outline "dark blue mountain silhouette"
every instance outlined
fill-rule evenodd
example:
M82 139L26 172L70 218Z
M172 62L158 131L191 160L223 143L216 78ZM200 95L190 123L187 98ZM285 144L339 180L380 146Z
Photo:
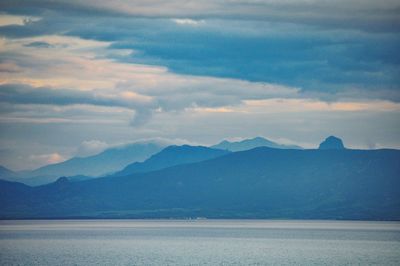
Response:
M143 165L140 163L147 159L152 155L160 151L168 145L167 142L152 140L154 141L139 142L117 147L110 148L98 154L86 157L75 157L60 163L52 164L44 166L32 171L22 171L11 174L2 173L0 168L0 179L19 182L32 186L36 186L51 183L61 176L65 176L72 181L79 181L107 175L115 175L114 172L120 172L116 175L124 175L135 172L142 172L159 169L183 163L196 162L216 157L222 154L221 152L207 154L204 147L203 152L199 151L193 155L177 153L175 158L172 156L168 158L159 158ZM213 145L214 149L219 149L227 151L235 151L246 150L262 146L277 148L285 148L301 149L301 147L293 145L281 145L260 137L236 142L232 142L224 141L217 145ZM129 168L123 169L129 165Z
M319 146L319 149L345 149L345 148L341 139L334 136L330 136L324 140Z
M228 151L209 148L208 147L183 145L184 146L170 146L166 148L160 152L152 156L147 160L143 162L135 162L131 164L126 167L121 171L114 174L113 176L119 176L142 172L146 172L163 169L164 168L182 164L198 162L210 159L227 154Z
M30 187L17 183L0 181L0 218L173 218L196 217L222 218L349 219L378 220L400 220L400 194L397 190L400 186L400 150L353 150L347 149L335 150L294 150L274 149L262 147L247 151L232 153L201 162L175 166L156 171L112 178L101 178L77 182L73 182L63 179L51 184L37 187Z

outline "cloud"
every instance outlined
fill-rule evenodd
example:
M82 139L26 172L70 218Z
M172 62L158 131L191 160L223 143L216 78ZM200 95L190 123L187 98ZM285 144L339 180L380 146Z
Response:
M91 45L90 49L95 52L93 56L108 58L124 63L162 66L175 73L190 75L207 76L280 84L292 87L300 87L304 91L322 91L329 94L334 98L337 91L346 91L350 88L380 93L380 98L390 99L394 91L398 91L400 71L400 57L397 52L400 41L399 35L391 29L398 19L394 14L398 4L393 1L364 1L361 6L355 1L346 2L340 1L327 2L315 1L257 1L253 2L231 1L214 1L198 3L190 3L184 7L178 2L161 3L157 1L145 2L139 1L129 2L119 1L111 6L105 2L101 2L90 12L90 2L76 2L57 1L49 5L39 1L34 8L43 19L23 25L11 25L0 28L0 34L16 42L18 38L32 38L31 43L46 42L55 47L62 48L50 39L63 34L63 46L70 42L80 40L80 44L73 43L70 49L63 48L62 51L71 51L81 44ZM43 58L50 57L44 52L32 59L39 67L43 62ZM8 4L4 6L13 6L13 10L24 12L28 5ZM3 61L18 57L12 54L3 54ZM62 54L51 61L53 67L61 63L56 58L63 58ZM273 15L259 18L264 8ZM209 7L217 12L212 16L205 14ZM96 79L91 79L92 87L102 85L96 84ZM18 59L22 65L26 59L25 55ZM189 6L193 9L197 16L186 10ZM236 17L227 13L237 13ZM62 9L64 14L57 13ZM387 25L381 29L382 23ZM298 19L294 21L292 15Z
M398 15L399 5L397 0L374 1L370 0L363 1L360 9L360 2L355 0L320 1L316 0L284 1L269 0L255 1L240 1L209 0L200 2L195 0L182 2L178 0L168 1L158 0L154 1L140 0L130 1L126 0L112 1L96 1L92 0L78 1L52 1L34 0L22 3L14 0L3 0L0 5L1 9L7 12L17 14L40 15L59 13L62 9L63 15L94 17L121 16L128 16L157 18L204 19L214 18L223 19L258 20L274 22L302 24L327 28L353 28L368 31L398 31L400 23Z
M162 67L156 66L135 64L104 57L104 54L114 54L114 50L121 51L110 46L110 42L97 41L65 36L45 36L32 38L5 39L3 50L12 55L0 64L4 68L14 69L17 71L0 73L4 85L0 85L1 102L20 105L49 105L58 106L87 105L110 108L121 108L131 110L130 126L143 127L157 112L183 112L190 109L207 110L232 110L234 106L241 106L248 101L254 100L307 98L312 99L321 99L328 102L373 99L379 99L395 101L400 98L396 90L387 90L381 89L371 92L369 90L348 88L344 90L322 91L313 92L306 89L265 82L255 82L232 78L224 78L205 76L175 74ZM14 116L4 117L2 121L24 121L52 123L69 123L75 121L60 114L58 117L46 116ZM43 49L41 45L29 45L33 43L43 43L48 44L49 49ZM77 121L88 121L88 118L81 118ZM101 121L112 121L105 118ZM252 41L257 43L256 39Z
M53 46L46 42L35 41L37 42L32 42L28 44L24 45L27 47L31 47L44 48L49 48Z
M29 157L32 162L33 163L43 165L53 164L61 162L67 160L63 156L58 153L53 153L49 154L46 154L32 155Z
M197 26L198 26L205 23L205 21L203 20L184 19L172 19L176 24L180 25Z
M31 26L33 31L42 34L65 34L82 37L81 44L91 45L91 49L97 49L96 56L114 59L125 63L163 66L176 73L193 75L240 79L259 82L275 83L300 87L304 90L334 92L352 87L356 87L368 91L397 90L396 86L400 81L398 77L400 72L400 58L397 54L400 38L394 34L378 34L341 30L329 31L297 25L254 21L218 20L210 20L201 27L181 27L169 19L101 18L96 18L95 22L87 18L56 18L45 18L39 23L23 27L19 30L12 28L11 33L28 31ZM49 30L48 25L61 25L59 29ZM80 38L64 38L63 44ZM39 65L45 54L35 58ZM44 37L37 37L33 42L37 42ZM80 44L73 43L70 50ZM21 65L26 57L20 57ZM56 47L56 42L47 42ZM87 39L98 40L90 43Z
M108 145L106 142L98 140L86 140L82 142L78 148L76 154L77 156L84 157L97 154L103 151L109 147L109 143Z
M88 91L58 88L38 87L22 84L6 84L0 85L0 102L9 104L28 105L50 105L57 106L80 105L89 105L111 107L120 107L134 110L135 114L131 121L132 126L142 126L148 121L154 112L161 111L182 111L190 107L221 107L241 104L245 100L271 98L281 96L292 97L296 96L298 89L271 84L253 83L239 80L195 77L190 78L169 74L153 77L159 81L138 88L138 80L126 83L120 83L117 88L102 90L97 89Z
M312 99L269 99L265 100L246 100L244 106L233 108L231 111L243 112L266 113L283 113L306 112L362 112L366 111L381 112L400 112L400 103L395 103L390 101L376 100L350 101L342 101L328 102Z
M3 83L0 87L0 102L11 104L67 106L72 105L90 105L104 107L126 108L134 111L134 116L131 121L132 126L143 126L155 112L178 112L193 107L223 107L241 104L244 100L257 99L265 99L277 97L298 97L298 88L260 82L251 82L238 79L183 75L175 74L162 67L132 64L96 56L103 53L112 52L107 42L84 40L72 37L45 36L39 37L5 41L3 49L12 55L3 64L4 68L12 64L18 71L6 73L0 73ZM27 44L44 42L52 46L58 46L63 49L44 48Z
M24 23L24 18L19 16L8 15L0 14L0 26L13 25L23 25Z
M86 104L104 106L114 106L119 107L134 108L140 105L140 101L130 98L128 102L122 98L118 98L112 95L105 94L94 90L89 92L85 91L80 91L68 89L55 89L43 87L32 87L28 85L20 84L5 84L0 86L0 101L5 103L22 104L62 105Z
M143 110L136 110L136 111L133 117L130 122L130 126L131 125L135 127L139 127L142 126L147 123L152 116L153 110L145 109L141 109Z
M303 144L307 147L315 147L321 139L332 134L341 135L351 147L366 147L367 143L377 143L377 147L399 147L400 57L398 51L399 43L399 4L397 0L373 1L342 0L332 1L300 0L222 1L146 1L142 0L126 1L48 1L38 0L26 1L2 0L0 4L0 106L0 148L15 151L1 157L0 161L19 169L34 167L46 163L46 158L33 162L28 156L58 154L68 158L78 153L89 154L106 146L154 137L187 139L196 143L211 144L227 137L252 137L259 135Z

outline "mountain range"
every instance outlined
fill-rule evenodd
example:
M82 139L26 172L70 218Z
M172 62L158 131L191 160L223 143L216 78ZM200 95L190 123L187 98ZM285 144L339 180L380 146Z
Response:
M211 146L211 148L226 150L233 151L231 152L242 151L252 149L258 147L265 147L281 149L302 149L302 147L295 145L287 145L279 144L275 142L269 140L262 137L254 137L256 138L241 140L243 141L232 142L225 140L215 145Z
M2 172L0 168L0 179L19 182L33 186L41 185L53 182L63 175L74 181L84 180L107 175L114 175L116 171L120 175L141 171L140 168L151 169L159 169L162 167L171 166L183 163L194 162L210 158L214 155L213 151L198 150L191 154L191 151L187 149L185 154L183 148L178 152L172 155L171 159L166 158L160 159L164 156L169 156L165 153L160 157L153 158L153 160L142 166L140 163L159 152L172 143L166 141L153 140L138 142L116 147L110 148L96 155L85 157L74 157L63 162L47 165L31 171L12 172L10 169ZM221 150L232 151L244 150L262 146L274 148L302 148L298 146L287 146L278 144L261 137L257 137L252 139L244 140L240 142L232 142L224 141L219 144L212 146L212 148ZM222 154L220 150L216 155ZM172 148L169 152L173 152Z
M75 157L60 163L53 164L42 167L32 171L10 172L13 174L0 172L0 179L11 181L15 181L34 186L53 182L62 176L71 176L71 179L78 179L80 180L110 174L120 170L133 162L138 162L146 160L152 155L160 151L169 144L156 141L150 141L148 142L139 142L111 148L93 156L83 157Z
M17 173L16 173L9 169L5 167L1 166L0 167L0 177L4 177L13 178L17 176Z
M235 152L225 152L204 147L176 146L165 149L141 164L132 164L134 172L81 181L72 182L66 178L61 178L50 184L32 187L20 183L0 181L0 219L24 218L181 218L196 217L221 218L328 219L400 220L400 151L387 149L378 150L324 149L301 150L260 147L245 151ZM171 158L186 158L185 152L206 155L201 159L189 160L173 166L179 159L174 162ZM166 164L165 158L171 160Z
M126 167L121 171L117 172L112 176L122 176L142 172L146 172L158 170L169 167L182 164L198 162L218 157L229 153L229 151L209 148L202 146L191 146L187 145L179 146L172 145L164 149L160 152L152 156L147 160L143 162L134 162Z

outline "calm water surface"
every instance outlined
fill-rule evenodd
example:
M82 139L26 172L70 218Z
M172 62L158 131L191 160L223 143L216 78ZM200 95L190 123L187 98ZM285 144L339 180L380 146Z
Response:
M400 222L356 222L324 221L208 220L189 220L185 221L169 220L59 220L57 221L0 221L0 265L208 265L400 265Z

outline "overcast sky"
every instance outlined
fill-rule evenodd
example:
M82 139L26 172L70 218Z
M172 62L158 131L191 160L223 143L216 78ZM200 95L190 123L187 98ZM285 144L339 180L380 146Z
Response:
M90 155L112 146L150 138L172 139L179 143L212 144L224 139L236 139L260 136L285 144L298 144L308 148L315 148L327 135L335 135L342 138L346 146L354 148L400 148L400 3L396 0L374 1L370 0L316 1L312 0L194 1L163 1L159 0L107 1L80 0L72 1L33 1L1 0L0 6L0 164L15 170L30 169L76 156Z

